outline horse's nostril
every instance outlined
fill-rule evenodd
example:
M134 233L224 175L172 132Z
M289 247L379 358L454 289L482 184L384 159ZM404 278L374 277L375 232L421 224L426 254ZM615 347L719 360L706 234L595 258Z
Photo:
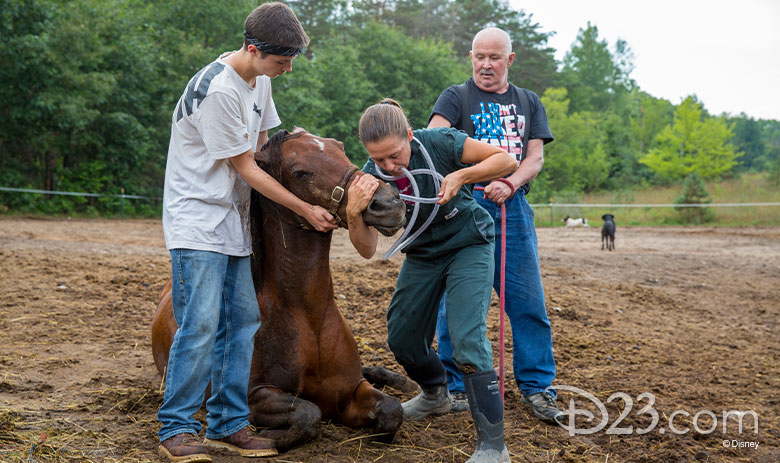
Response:
M368 210L369 210L375 213L380 212L381 212L388 209L387 205L383 204L385 203L376 199L372 199L368 206Z

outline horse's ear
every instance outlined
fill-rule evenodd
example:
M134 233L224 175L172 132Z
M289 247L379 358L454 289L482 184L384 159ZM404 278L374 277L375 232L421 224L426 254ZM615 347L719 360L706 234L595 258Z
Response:
M261 151L256 151L254 154L254 158L256 162L262 169L267 171L271 164L270 157L270 149L266 149Z

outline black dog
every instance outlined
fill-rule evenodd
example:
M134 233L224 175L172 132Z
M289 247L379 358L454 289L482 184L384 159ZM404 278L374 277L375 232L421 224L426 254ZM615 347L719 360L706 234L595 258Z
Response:
M610 251L614 250L614 243L615 233L616 227L614 221L614 216L611 214L603 214L602 218L604 222L601 232L602 242L602 250L604 250L605 239L606 241L606 245L608 250Z

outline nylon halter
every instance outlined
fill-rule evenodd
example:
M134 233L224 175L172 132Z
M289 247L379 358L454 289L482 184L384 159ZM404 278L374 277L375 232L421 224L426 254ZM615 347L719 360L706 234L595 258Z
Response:
M286 141L300 136L308 132L303 131L291 133L284 130L280 130L267 141L260 150L262 151L269 149L273 155L273 164L271 168L271 172L278 172L278 174L273 175L274 179L281 183L282 173L281 161L282 151L282 144ZM328 211L335 218L337 223L340 227L347 228L347 224L338 214L338 210L343 200L347 188L350 182L359 168L353 165L349 165L344 171L339 182L333 189L331 193L331 202ZM267 200L267 204L275 210L280 221L292 226L305 230L314 230L303 218L294 213L297 221L293 222L288 219L283 219L279 209L278 204L271 200Z
M382 257L384 259L388 259L398 251L403 249L416 239L430 224L434 219L440 206L437 202L439 200L438 196L431 198L423 198L419 197L419 188L413 176L420 174L427 174L432 176L436 192L438 194L443 176L436 171L430 156L423 144L416 138L412 139L418 143L421 152L428 166L428 169L414 169L410 171L405 168L400 168L403 175L397 176L392 176L382 171L378 165L375 165L377 174L382 179L388 181L394 181L406 177L410 182L414 195L400 194L401 199L414 202L414 207L411 218L401 237L394 243ZM412 229L418 215L420 203L435 204L428 218L418 230L408 238L406 237Z

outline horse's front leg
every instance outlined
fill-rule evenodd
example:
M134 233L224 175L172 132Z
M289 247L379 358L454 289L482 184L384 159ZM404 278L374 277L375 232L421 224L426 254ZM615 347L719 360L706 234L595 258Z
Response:
M361 380L340 420L344 424L351 427L357 427L372 426L374 434L380 434L376 439L385 442L391 442L403 421L403 411L399 400L376 389L367 380Z
M384 367L378 366L362 366L362 376L376 388L380 389L385 386L392 388L405 393L419 392L419 387L415 382L406 376L389 370Z
M280 451L285 451L295 446L311 441L318 436L321 413L320 409L313 403L296 396L291 395L273 386L258 386L249 391L248 399L250 410L250 423L259 428L267 428L258 432L262 436L274 439L276 448Z

